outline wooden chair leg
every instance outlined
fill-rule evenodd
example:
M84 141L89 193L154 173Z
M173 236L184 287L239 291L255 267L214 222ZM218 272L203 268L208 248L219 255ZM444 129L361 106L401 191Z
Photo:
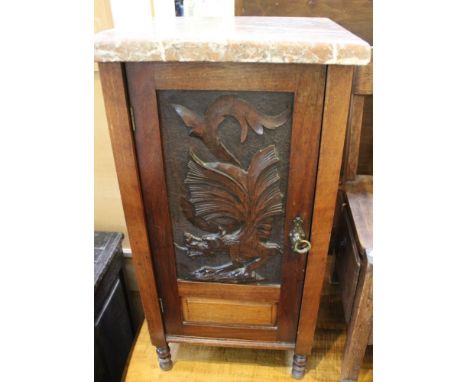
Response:
M357 381L359 373L372 328L372 322L373 298L372 294L373 274L373 265L366 260L360 275L355 298L351 320L347 332L347 338L343 357L341 373L341 381Z

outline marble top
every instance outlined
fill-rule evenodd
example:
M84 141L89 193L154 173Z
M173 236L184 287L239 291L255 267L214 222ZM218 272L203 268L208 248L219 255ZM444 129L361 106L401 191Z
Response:
M96 62L138 62L142 61L219 62L285 63L327 64L350 65L365 65L370 61L371 51L369 44L329 19L325 18L256 17L205 18L185 17L175 17L165 21L157 21L129 29L111 29L96 34L94 48Z

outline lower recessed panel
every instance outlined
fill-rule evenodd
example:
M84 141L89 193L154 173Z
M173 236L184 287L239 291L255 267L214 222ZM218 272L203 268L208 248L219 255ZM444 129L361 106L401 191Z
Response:
M275 326L277 317L277 303L242 301L193 297L184 297L181 299L184 321L188 322L233 325L252 325Z

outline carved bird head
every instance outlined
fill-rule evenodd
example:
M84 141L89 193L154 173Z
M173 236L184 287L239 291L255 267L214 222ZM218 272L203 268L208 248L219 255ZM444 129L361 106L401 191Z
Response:
M181 105L176 104L172 104L172 105L177 113L182 119L187 127L189 127L189 135L194 136L202 139L206 131L204 118L199 116L199 115L187 108Z

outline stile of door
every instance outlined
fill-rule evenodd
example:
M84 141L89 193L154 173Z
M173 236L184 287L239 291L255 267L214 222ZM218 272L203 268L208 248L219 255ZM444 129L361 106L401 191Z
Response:
M288 234L296 217L302 218L304 232L310 232L322 119L326 67L322 65L205 63L146 63L125 63L129 98L135 125L135 144L147 226L167 336L173 339L183 336L291 344L295 342L306 261L306 257L291 250Z

